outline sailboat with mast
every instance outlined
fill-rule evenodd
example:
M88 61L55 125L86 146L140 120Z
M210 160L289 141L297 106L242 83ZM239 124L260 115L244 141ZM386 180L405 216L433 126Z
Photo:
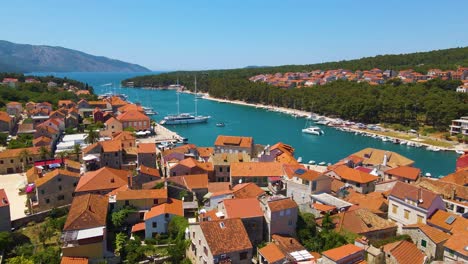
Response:
M208 116L198 115L197 96L195 96L195 112L194 114L186 113L180 113L180 93L181 92L177 91L177 115L169 115L165 117L164 118L160 123L160 124L165 125L174 125L187 124L202 123L206 123L210 117L211 116ZM196 75L195 77L195 82L194 80L195 90L195 94L197 94L197 86Z

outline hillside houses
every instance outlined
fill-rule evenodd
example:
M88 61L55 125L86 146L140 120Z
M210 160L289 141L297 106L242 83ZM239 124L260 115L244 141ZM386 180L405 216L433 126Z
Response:
M405 83L409 83L424 82L432 79L439 78L443 80L468 80L468 68L464 67L458 67L457 70L443 71L439 69L429 69L427 73L423 74L410 69L398 71L392 70L383 70L376 68L369 70L360 70L354 71L343 69L321 70L315 70L308 72L291 72L271 74L262 74L250 77L249 80L253 82L262 82L285 89L311 87L318 85L323 85L338 80L345 80L359 82L366 82L372 85L378 85L383 84L388 80L394 78L399 79Z

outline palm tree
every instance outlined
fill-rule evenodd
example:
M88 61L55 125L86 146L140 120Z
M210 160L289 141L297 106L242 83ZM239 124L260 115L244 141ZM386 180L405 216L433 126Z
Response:
M74 153L76 157L76 161L79 161L79 157L81 150L81 145L77 143L77 145L76 143L73 147L73 153Z
M41 146L39 150L41 159L47 159L48 156L50 156L50 151L47 147L43 146Z
M62 165L64 162L64 160L67 156L68 158L69 152L67 151L64 151L57 153L57 155L61 160Z
M29 157L30 159L31 154L28 149L23 149L20 153L19 155L23 162L23 172L27 166L29 162Z
M85 140L86 142L86 143L90 144L94 144L94 143L98 142L100 135L99 137L99 133L92 129L90 129L87 136Z

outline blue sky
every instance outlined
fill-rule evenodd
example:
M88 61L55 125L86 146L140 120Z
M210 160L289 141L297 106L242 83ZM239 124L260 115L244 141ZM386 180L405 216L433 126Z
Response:
M140 64L154 70L236 68L251 65L269 65L302 64L357 58L381 54L413 52L455 47L468 45L468 17L465 13L468 8L468 0L446 0L442 1L422 0L402 1L338 0L243 1L219 0L206 1L152 0L123 1L117 0L40 0L2 1L0 20L1 39L19 43L40 44L65 47L79 50L95 55L100 55Z

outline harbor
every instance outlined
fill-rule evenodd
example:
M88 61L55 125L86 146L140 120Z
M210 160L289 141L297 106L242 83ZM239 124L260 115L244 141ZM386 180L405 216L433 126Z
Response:
M429 151L422 147L414 147L406 145L395 144L391 142L355 133L360 131L342 131L333 127L324 125L319 127L325 132L323 136L308 135L301 132L305 127L307 121L305 117L310 117L310 112L251 104L238 101L231 101L211 98L204 95L198 101L198 112L202 115L211 116L210 120L206 123L186 125L167 125L166 128L193 143L200 146L210 146L219 134L229 135L250 136L255 137L256 143L265 145L281 142L296 146L296 156L302 158L305 164L310 161L334 163L346 155L368 147L397 152L415 161L415 166L436 177L453 172L455 161L458 155L453 151ZM177 112L177 95L175 90L146 90L134 88L121 88L117 87L114 92L126 94L130 102L140 102L142 106L153 108L159 114L150 117L156 122L162 121L163 117ZM130 73L60 73L60 75L85 81L94 86L96 94L102 94L107 91L99 86L100 84L112 82L117 84L120 80L130 77ZM180 93L180 113L192 113L194 109L194 94ZM172 134L167 133L160 139L171 139ZM380 132L368 129L368 133L379 135ZM216 126L222 122L225 126Z

